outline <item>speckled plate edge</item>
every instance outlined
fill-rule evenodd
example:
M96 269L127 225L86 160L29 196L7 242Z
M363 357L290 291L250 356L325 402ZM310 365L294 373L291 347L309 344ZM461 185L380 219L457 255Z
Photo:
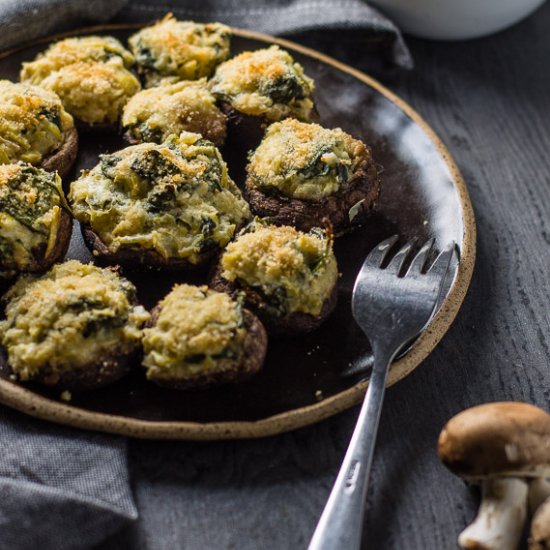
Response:
M368 381L361 382L348 389L315 404L291 410L256 421L209 422L205 423L178 421L150 421L89 411L49 399L8 381L0 379L0 402L8 406L35 417L53 422L80 428L124 435L137 438L160 439L212 440L262 437L280 433L315 423L338 413L360 402L367 388ZM394 384L412 372L429 355L445 334L455 318L467 292L473 271L476 252L476 228L473 210L465 183L450 153L432 129L412 107L371 77L324 54L287 40L242 29L232 29L235 35L268 43L274 43L316 59L356 78L383 95L423 129L447 165L458 193L461 206L464 230L459 267L454 281L438 313L407 354L392 365L388 377L388 386ZM143 25L116 24L83 28L43 38L30 44L0 53L0 58L6 57L22 49L72 35L138 28Z

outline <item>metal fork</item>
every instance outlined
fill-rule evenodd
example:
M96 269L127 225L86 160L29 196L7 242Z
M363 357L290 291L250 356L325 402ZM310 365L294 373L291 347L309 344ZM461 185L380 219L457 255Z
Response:
M366 494L389 366L400 349L420 333L430 320L442 289L453 253L454 245L440 254L427 271L426 265L434 240L427 241L412 260L405 274L401 273L415 243L409 242L396 253L385 268L381 268L399 237L394 236L378 244L369 254L363 264L355 283L352 298L352 311L355 319L370 341L374 356L374 362L368 388L352 438L334 486L307 550L355 550L360 547Z

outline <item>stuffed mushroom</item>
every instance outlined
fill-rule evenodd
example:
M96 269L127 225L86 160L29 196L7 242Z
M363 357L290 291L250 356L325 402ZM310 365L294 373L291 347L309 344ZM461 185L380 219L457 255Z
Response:
M218 146L223 145L226 135L226 117L217 107L214 98L207 88L206 79L195 81L183 81L172 84L167 84L141 91L131 98L124 108L122 119L122 126L125 131L125 137L130 143L151 142L160 143L172 134L179 134L183 131L198 133Z
M179 137L174 135L160 145L149 143L139 144L108 155L103 155L98 165L71 184L69 199L74 215L81 223L85 240L97 258L112 263L144 265L173 269L185 269L202 265L229 242L236 230L250 218L249 209L240 192L228 174L226 165L214 144L197 134L183 132Z
M33 381L63 389L90 389L111 383L127 373L134 358L141 348L142 328L151 316L136 301L135 287L115 272L73 260L55 266L43 276L23 276L6 294L6 317L0 324L0 343L3 347L9 368L19 381Z
M211 91L217 99L219 107L228 117L228 150L231 154L227 159L236 167L245 164L248 151L257 147L261 140L268 124L290 117L305 121L317 121L318 117L313 98L314 82L304 72L302 66L293 59L288 52L274 45L268 48L244 52L229 60L219 66L210 82Z
M54 93L36 86L0 80L0 164L22 161L38 166L50 171L57 171L62 176L67 175L75 161L78 147L78 140L72 116L66 112L59 97Z
M176 285L154 310L149 328L145 328L143 341L144 353L143 365L147 368L147 378L160 385L181 389L210 385L216 383L237 381L249 377L260 369L265 358L267 339L263 326L256 316L242 307L241 301L236 301L226 294L211 290L204 286Z
M224 108L234 114L260 118L264 122L278 121L288 117L292 117L306 121L316 117L313 95L314 83L304 72L302 66L293 59L288 52L275 45L268 48L244 52L221 64L217 69L210 83L212 92L218 99Z
M46 270L65 254L69 244L72 226L72 220L61 186L61 180L58 175L22 162L0 165L0 280L10 278L21 272L33 272Z
M235 297L244 292L244 303L259 317L271 335L290 335L314 330L327 318L336 305L338 270L331 237L326 231L316 228L307 233L301 232L292 227L270 225L257 220L241 231L235 240L228 245L211 277L210 286L217 290L228 292Z
M178 21L170 13L160 21L151 26L146 27L130 37L129 44L138 64L138 69L143 76L146 87L157 86L163 79L168 78L172 80L192 80L211 76L217 65L229 57L230 41L230 28L218 23L198 23L191 21Z
M65 109L81 122L83 127L104 127L115 126L128 99L140 90L140 84L135 75L129 70L134 65L134 59L131 53L123 47L121 43L113 37L87 36L88 37L69 38L54 44L32 62L24 63L20 76L22 82L34 84L53 91L60 97Z
M299 122L293 118L269 125L262 143L251 156L247 169L246 190L253 211L260 216L269 217L273 223L293 225L305 232L316 226L332 225L335 233L343 233L362 221L378 196L380 188L377 166L373 160L370 148L340 129L326 129L316 124Z

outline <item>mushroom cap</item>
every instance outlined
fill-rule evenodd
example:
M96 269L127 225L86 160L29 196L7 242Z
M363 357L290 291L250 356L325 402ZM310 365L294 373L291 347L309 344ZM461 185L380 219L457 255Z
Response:
M550 475L550 415L538 407L526 403L516 402L496 402L473 407L461 412L450 420L443 429L440 435L438 445L438 453L441 460L453 473L471 481L492 477L514 476L519 477L541 477Z
M548 498L538 509L533 518L529 540L529 550L544 550L550 548L550 498Z

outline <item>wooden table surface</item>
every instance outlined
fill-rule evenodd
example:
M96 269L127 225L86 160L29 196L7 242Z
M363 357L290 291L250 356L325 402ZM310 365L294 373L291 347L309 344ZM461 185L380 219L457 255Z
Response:
M456 537L474 515L479 496L441 466L434 451L440 429L451 416L469 406L494 400L522 400L550 408L550 3L514 28L484 39L454 44L407 39L417 67L411 72L378 73L377 77L411 104L428 121L450 149L468 184L478 223L478 257L471 288L454 325L432 355L415 372L387 392L368 497L363 546L368 549L437 550L456 548ZM358 411L354 409L312 427L264 440L211 443L130 441L130 462L140 521L108 541L100 548L282 550L305 549L340 466ZM346 59L341 52L326 50L357 66L357 56Z

